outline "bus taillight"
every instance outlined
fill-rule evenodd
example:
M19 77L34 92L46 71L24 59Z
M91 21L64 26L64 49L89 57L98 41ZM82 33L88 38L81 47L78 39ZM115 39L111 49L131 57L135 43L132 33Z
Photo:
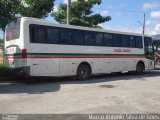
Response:
M27 49L22 49L22 58L27 58Z
M13 31L9 32L9 39L7 40L12 40L12 32Z

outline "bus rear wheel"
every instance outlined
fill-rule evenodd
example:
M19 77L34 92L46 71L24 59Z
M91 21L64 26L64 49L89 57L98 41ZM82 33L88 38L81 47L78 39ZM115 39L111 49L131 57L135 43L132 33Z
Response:
M138 62L136 69L136 73L140 75L141 74L143 74L143 69L144 71L143 66L143 65L139 63Z
M78 67L77 72L77 76L76 76L78 80L84 80L89 78L90 73L90 69L87 65L83 64L82 64Z

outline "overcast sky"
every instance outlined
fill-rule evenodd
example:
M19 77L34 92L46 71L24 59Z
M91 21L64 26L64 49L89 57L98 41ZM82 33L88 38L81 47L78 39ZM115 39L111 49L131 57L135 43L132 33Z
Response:
M142 33L142 27L138 21L141 21L139 22L143 23L143 14L146 13L146 34L152 35L159 34L160 34L160 0L102 0L102 4L98 6L99 5L95 5L93 9L93 10L95 13L99 13L105 16L110 15L112 18L112 20L108 22L101 24L100 24L104 29L108 29L122 31L138 33ZM56 12L59 4L59 3L64 2L66 2L66 0L54 0L56 1L55 4L54 9ZM50 16L46 18L46 20L52 22L57 22ZM2 36L2 32L0 32L0 39ZM73 0L71 1L75 1L77 0Z

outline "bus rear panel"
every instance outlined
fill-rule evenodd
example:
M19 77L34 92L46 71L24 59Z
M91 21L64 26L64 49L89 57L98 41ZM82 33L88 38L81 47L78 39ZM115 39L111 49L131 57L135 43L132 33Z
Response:
M6 30L5 37L6 35L5 40L5 64L8 68L8 72L11 72L9 73L16 75L14 74L23 75L30 75L30 71L28 66L27 65L27 51L24 47L24 41L22 33L21 35L23 28L21 26L21 19L17 19L13 21L7 25Z

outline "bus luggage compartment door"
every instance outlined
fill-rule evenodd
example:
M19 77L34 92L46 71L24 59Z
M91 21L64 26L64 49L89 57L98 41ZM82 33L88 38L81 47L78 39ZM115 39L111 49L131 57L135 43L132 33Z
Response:
M45 58L37 58L32 60L31 75L36 76L59 76L59 58L49 58L51 59Z

